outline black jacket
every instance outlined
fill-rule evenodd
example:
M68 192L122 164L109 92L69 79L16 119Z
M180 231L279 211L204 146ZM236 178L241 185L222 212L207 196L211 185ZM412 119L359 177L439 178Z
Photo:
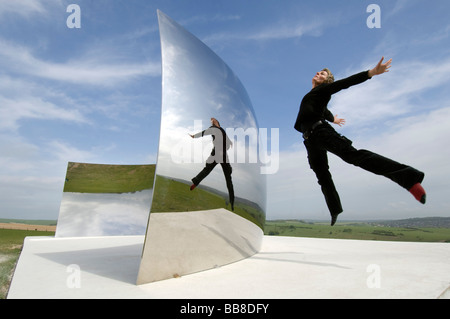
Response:
M194 138L198 138L207 135L211 135L213 140L213 144L214 146L211 153L211 156L218 156L215 158L220 159L220 163L228 163L226 152L230 147L233 144L222 127L211 126L207 129L201 132L194 134Z
M368 71L364 71L332 83L324 83L314 88L304 96L301 102L299 112L294 127L298 131L304 133L310 130L313 124L321 120L327 120L333 123L334 119L334 115L328 110L327 106L332 94L336 93L343 89L347 89L351 86L359 84L369 79Z

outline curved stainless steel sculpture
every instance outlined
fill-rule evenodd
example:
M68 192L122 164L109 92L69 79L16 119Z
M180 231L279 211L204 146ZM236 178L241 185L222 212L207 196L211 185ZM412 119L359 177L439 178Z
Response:
M183 275L224 265L250 256L259 251L262 239L265 216L266 185L265 176L260 173L261 165L257 159L259 143L257 121L249 98L244 87L229 67L210 49L198 39L163 13L158 10L162 56L162 107L159 149L152 203L137 284L142 284Z
M105 236L145 235L151 202L155 165L117 165L81 163L69 162L68 165L57 225L55 237L82 237Z

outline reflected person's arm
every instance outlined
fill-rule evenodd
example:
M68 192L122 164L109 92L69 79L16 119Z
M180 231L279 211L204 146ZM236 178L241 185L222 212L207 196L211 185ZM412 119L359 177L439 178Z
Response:
M202 137L205 133L205 131L200 132L195 134L190 134L188 135L192 138L197 138Z
M214 132L214 127L211 127L201 132L194 134L195 135L189 134L192 138L196 138L203 137L205 135L212 135Z

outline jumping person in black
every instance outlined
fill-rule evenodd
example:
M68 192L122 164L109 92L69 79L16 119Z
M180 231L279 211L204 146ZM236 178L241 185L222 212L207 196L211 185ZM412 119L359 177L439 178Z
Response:
M389 72L392 59L383 64L384 56L373 69L359 73L338 81L334 81L334 77L328 68L316 73L312 80L312 90L303 97L297 119L294 126L296 130L303 133L304 143L307 151L309 164L311 168L315 173L324 196L331 215L331 226L335 224L338 215L343 212L339 196L334 185L329 169L327 155L328 151L338 156L346 162L362 168L375 174L387 177L412 193L415 198L424 205L426 200L426 194L421 184L425 174L407 165L401 164L367 150L357 150L352 145L352 141L337 133L326 121L342 126L346 121L333 115L326 107L332 95L342 90L366 81L374 76Z
M229 194L229 199L232 211L234 211L234 190L231 176L232 170L226 151L232 146L232 143L226 134L225 130L221 128L217 119L211 117L211 127L203 131L193 135L189 134L193 138L203 137L205 135L211 135L213 140L213 148L211 154L206 161L206 164L204 168L197 176L192 179L193 184L189 187L191 191L195 189L206 176L208 176L217 164L221 164Z

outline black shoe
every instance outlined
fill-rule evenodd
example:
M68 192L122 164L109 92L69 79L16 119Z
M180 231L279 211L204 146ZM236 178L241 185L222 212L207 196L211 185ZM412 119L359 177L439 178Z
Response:
M426 194L425 194L421 197L420 202L420 203L425 204L426 202Z
M235 212L234 211L234 202L230 202L227 200L226 199L225 203L228 208L229 203L230 205L231 203L231 211Z
M331 226L334 226L337 220L337 218L340 213L336 214L331 214Z

